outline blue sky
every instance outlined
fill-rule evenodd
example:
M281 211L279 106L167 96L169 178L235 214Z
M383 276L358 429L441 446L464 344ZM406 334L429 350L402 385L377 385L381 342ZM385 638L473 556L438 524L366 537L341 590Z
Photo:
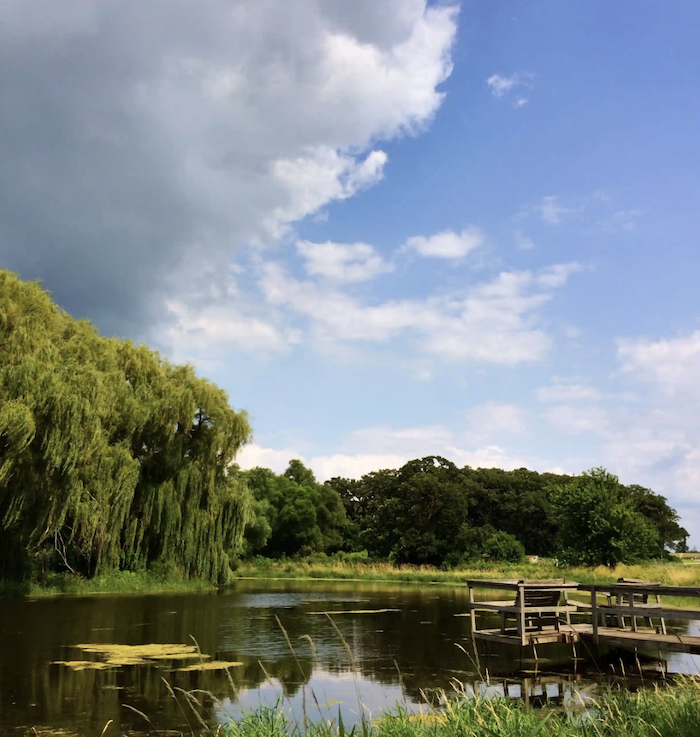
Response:
M700 545L700 325L696 286L700 255L697 244L700 156L697 33L700 7L691 2L661 3L648 0L426 3L422 0L298 1L292 10L285 0L180 2L148 0L117 15L110 3L69 0L55 16L35 0L12 0L1 8L0 39L13 61L0 74L10 114L5 125L0 264L44 283L68 311L94 320L103 331L149 342L175 360L189 360L229 392L233 406L248 409L256 435L240 462L283 470L290 458L301 457L321 477L360 474L435 453L462 464L577 472L596 465L667 495Z

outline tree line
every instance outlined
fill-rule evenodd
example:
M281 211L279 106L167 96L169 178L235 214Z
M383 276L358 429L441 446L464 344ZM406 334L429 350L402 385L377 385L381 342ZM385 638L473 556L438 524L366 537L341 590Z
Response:
M573 563L604 564L664 557L669 550L684 550L687 533L664 498L641 486L625 486L601 468L573 477L530 471L462 468L434 455L409 462L400 469L375 471L357 480L335 478L320 484L300 460L292 460L283 475L261 467L244 471L234 464L236 454L252 436L246 412L232 410L226 392L195 374L191 366L174 365L146 347L100 335L89 322L76 320L61 310L41 287L0 270L0 579L39 579L47 573L66 571L91 576L115 570L156 570L226 582L237 560L258 555L276 558L347 551L401 563L455 565L475 559L520 560L525 552Z
M301 556L319 552L366 551L370 557L402 563L454 566L482 559L517 562L527 554L556 558L565 564L608 565L668 557L669 551L685 551L688 534L665 498L639 485L626 486L605 469L593 469L575 477L520 469L514 470L460 468L444 458L433 456L411 461L399 469L372 472L357 480L334 478L321 485L299 460L293 460L281 476L263 467L235 473L254 495L253 515L245 530L244 555Z

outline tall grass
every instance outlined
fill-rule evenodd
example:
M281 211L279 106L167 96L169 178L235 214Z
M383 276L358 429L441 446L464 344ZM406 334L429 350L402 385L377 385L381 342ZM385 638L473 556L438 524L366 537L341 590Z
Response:
M535 710L505 699L486 699L480 698L447 700L443 708L413 715L403 707L348 730L340 717L334 720L299 723L293 722L281 708L263 707L239 720L210 731L222 732L229 737L386 737L698 737L700 733L700 688L697 682L689 680L680 684L632 693L625 691L607 692L596 701L581 702L580 707L571 714L552 708Z
M613 583L620 577L634 578L655 581L668 585L700 586L700 566L686 565L676 562L652 562L642 565L619 565L614 570L602 566L594 568L557 566L554 561L542 560L537 563L510 564L506 563L480 563L446 570L428 566L397 566L384 562L376 562L360 557L317 557L289 561L258 558L240 565L235 574L242 578L317 578L328 579L460 584L474 578L527 579L565 578L584 583Z
M447 570L429 566L396 566L386 562L375 562L360 554L343 554L336 556L316 556L304 559L278 560L259 558L240 564L236 571L237 578L331 579L349 581L400 582L459 585L472 578L529 579L565 578L583 583L611 583L621 576L660 582L667 585L700 586L700 565L663 562L653 562L643 565L621 565L612 570L605 567L589 568L569 568L558 566L553 561L543 560L535 564L479 563ZM48 575L41 583L0 583L0 596L51 596L61 594L98 594L129 593L144 594L200 592L212 591L217 588L209 582L201 579L187 579L172 573L166 573L120 571L89 579L68 573Z

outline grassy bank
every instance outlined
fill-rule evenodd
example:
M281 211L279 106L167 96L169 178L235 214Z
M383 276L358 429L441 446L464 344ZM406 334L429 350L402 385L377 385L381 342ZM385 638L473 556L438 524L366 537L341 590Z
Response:
M225 728L225 732L231 737L285 737L304 734L314 737L346 737L353 734L365 737L536 737L697 737L700 733L700 688L696 682L688 681L680 685L633 693L625 692L607 693L595 701L582 703L568 716L556 709L533 710L506 700L463 700L449 702L445 710L421 715L410 715L404 711L388 714L351 731L346 729L341 722L324 722L299 725L291 723L279 709L264 708Z
M256 559L240 565L236 571L236 575L243 578L258 578L325 579L460 584L471 578L534 579L565 578L584 583L612 583L620 577L624 577L655 581L668 585L700 586L700 566L686 565L679 563L654 562L644 565L621 565L612 570L603 566L595 568L563 568L545 560L535 563L513 564L479 564L447 570L426 566L395 566L388 563L376 562L360 559L336 559L331 556L325 559L287 560Z
M0 582L0 596L23 596L40 597L61 595L138 594L190 593L215 591L216 587L209 582L202 580L193 580L176 577L168 577L148 572L138 572L121 571L89 579L72 574L54 574L49 576L41 583L27 583Z
M447 570L426 566L397 566L383 562L375 562L356 556L338 557L330 556L296 560L277 560L260 558L240 564L235 573L237 578L284 579L314 579L459 585L472 578L533 579L565 578L583 583L611 583L621 576L660 582L667 585L700 586L700 566L658 562L634 566L622 565L612 570L605 567L589 568L563 568L545 560L535 563L511 564L479 564ZM70 573L48 575L41 583L0 583L0 596L53 596L63 594L83 595L104 594L151 594L205 592L216 590L216 586L202 579L190 579L147 572L120 571L88 579Z

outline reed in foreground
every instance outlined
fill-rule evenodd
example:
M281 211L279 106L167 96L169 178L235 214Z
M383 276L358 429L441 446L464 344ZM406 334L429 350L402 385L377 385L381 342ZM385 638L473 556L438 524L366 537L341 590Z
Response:
M225 726L222 731L229 737L299 737L303 734L313 737L697 737L700 733L700 687L696 681L687 681L679 685L631 693L624 691L607 693L597 701L588 701L568 715L553 709L532 710L520 704L502 699L464 699L448 701L444 709L417 715L400 710L348 730L340 720L313 723L303 726L291 723L280 709L264 708L247 716L239 722Z

